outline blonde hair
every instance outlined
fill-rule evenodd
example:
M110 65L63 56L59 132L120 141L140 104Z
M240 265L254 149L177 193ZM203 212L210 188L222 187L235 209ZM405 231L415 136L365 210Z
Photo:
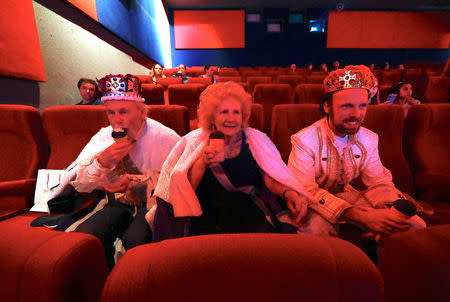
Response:
M212 130L212 126L215 119L215 113L217 108L223 100L229 97L233 97L241 103L242 123L242 128L248 127L248 122L251 112L252 98L244 89L241 85L231 81L227 82L222 82L210 85L201 93L198 111L199 127L200 127L206 130Z

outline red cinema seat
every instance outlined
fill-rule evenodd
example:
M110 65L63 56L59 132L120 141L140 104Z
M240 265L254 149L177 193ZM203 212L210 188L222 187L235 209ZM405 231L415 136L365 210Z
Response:
M280 301L312 301L379 302L383 301L383 281L379 272L366 255L353 245L336 238L307 235L265 234L223 234L217 235L198 236L169 240L158 243L139 246L127 252L120 260L109 276L102 294L102 302L135 301L213 301L217 302Z
M419 199L429 202L435 210L435 214L425 218L428 224L441 224L445 223L450 224L450 147L449 143L450 139L450 104L425 104L413 106L409 111L405 122L404 137L405 154L410 164L414 177L415 186L417 193Z
M388 302L421 302L425 301L442 302L448 302L450 298L450 224L430 227L423 229L395 234L384 239L383 244L379 251L379 260L378 267L384 279L386 300Z
M173 77L175 78L169 77L171 78L159 78L157 81L157 83L161 85L164 89L165 90L167 90L169 85L178 84L182 84L182 79L179 77Z
M141 82L141 84L153 84L153 81L152 76L148 75L135 75Z
M272 83L272 79L271 77L263 76L251 76L247 77L246 81L248 85L248 91L252 96L253 94L254 88L256 84L271 83Z
M325 92L323 84L299 84L295 89L295 103L300 104L319 104L321 99L325 93Z
M92 235L75 232L68 233L56 231L43 227L34 228L30 226L31 221L39 216L35 213L27 213L18 217L14 217L4 221L0 221L0 293L1 301L68 302L82 301L91 302L99 301L102 289L107 276L107 267L102 246L99 240Z
M157 85L153 84L142 84L141 89L142 96L145 100L145 104L150 105L164 105L164 89L162 85L158 84Z
M166 77L173 77L171 76L175 74L180 70L177 68L164 68L163 73Z
M428 78L426 88L424 94L423 103L448 103L450 100L449 96L450 84L450 78L448 77L432 76Z
M172 106L172 104L184 106L188 108L189 114L189 118L192 122L197 120L197 108L199 104L199 99L200 95L206 87L205 85L201 84L177 84L175 85L170 85L168 92L169 98L169 102Z
M264 110L262 105L261 104L257 104L253 103L251 107L251 114L248 122L250 127L254 128L260 131L264 131Z
M94 106L86 105L84 106L70 105L49 107L42 112L42 123L50 145L50 154L46 169L65 169L74 161L84 147L90 140L100 129L109 125L104 106Z
M291 89L295 90L296 86L300 84L304 84L306 80L306 78L305 76L297 75L280 75L278 79L278 83L283 84L288 84L293 88Z
M202 84L207 86L208 85L212 84L212 79L210 78L196 77L192 77L188 79L188 83L191 84Z
M254 93L253 95L255 104L256 103L262 104L264 109L264 132L269 135L270 135L272 113L272 109L275 105L280 104L293 104L293 99L292 88L287 84L256 84L254 88Z
M159 122L164 125L174 130L178 135L183 136L189 132L189 116L187 107L176 105L149 105L148 108L148 112L147 116L152 119Z
M242 78L238 75L239 76L219 76L217 80L217 82L226 82L231 81L238 82L242 82Z
M250 77L260 77L264 76L264 72L261 70L251 70L247 71L244 71L240 72L241 76L243 81L247 81L247 78Z
M218 74L220 77L223 76L240 76L240 74L236 69L226 68L222 68Z
M38 168L42 168L47 160L48 150L47 141L44 134L40 115L39 111L33 107L21 105L0 105L0 133L2 140L2 144L0 150L0 180L0 220L9 218L27 210L32 206Z
M380 84L392 86L400 82L402 78L402 70L392 69L387 71L385 70L383 71Z
M306 83L309 84L323 84L324 80L327 75L310 75L306 77Z

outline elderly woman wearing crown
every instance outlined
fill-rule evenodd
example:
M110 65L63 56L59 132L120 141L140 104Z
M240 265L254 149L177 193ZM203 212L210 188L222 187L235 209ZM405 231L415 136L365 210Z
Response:
M378 135L368 129L361 126L367 112L369 93L377 80L367 66L350 66L331 72L324 82L327 93L323 98L320 107L326 117L301 130L291 137L292 149L288 164L292 171L312 195L313 199L309 206L313 211L309 211L300 229L301 232L337 236L338 222L351 222L356 224L369 234L377 238L413 228L425 227L425 223L415 213L409 213L411 217L390 209L394 201L407 198L393 185L391 172L382 165L378 151ZM367 191L357 191L349 184L359 176L367 187Z
M305 214L308 194L298 180L293 177L287 167L283 162L277 149L266 135L248 126L252 99L239 84L232 82L212 84L201 94L198 112L200 128L189 133L179 141L165 162L155 192L157 203L153 231L154 241L185 236L216 233L271 232L296 232L296 224ZM147 217L152 223L154 211L150 210ZM280 197L285 198L286 202L282 201Z
M147 108L144 103L144 99L139 96L140 84L138 79L130 75L109 75L97 81L105 94L101 99L105 106L106 112L110 125L95 134L76 159L67 169L62 182L52 196L57 196L71 187L80 192L91 192L97 189L107 191L107 198L100 201L94 211L90 213L74 224L70 226L69 230L93 234L101 240L104 247L107 261L110 268L114 265L114 254L113 243L117 238L122 239L124 247L128 249L140 244L151 242L151 232L145 220L146 203L156 184L163 163L172 148L179 141L179 136L172 130L153 120L147 118Z

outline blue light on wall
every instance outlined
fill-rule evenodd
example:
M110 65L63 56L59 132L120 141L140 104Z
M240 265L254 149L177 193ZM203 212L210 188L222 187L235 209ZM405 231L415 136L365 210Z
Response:
M132 0L128 1L114 0L97 0L97 10L99 22L123 39L147 55L167 68L172 67L171 51L170 30L169 23L161 0Z

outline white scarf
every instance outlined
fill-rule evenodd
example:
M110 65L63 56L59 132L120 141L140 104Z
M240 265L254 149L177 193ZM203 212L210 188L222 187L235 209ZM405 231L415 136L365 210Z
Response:
M161 173L154 194L165 201L170 203L173 207L175 217L196 216L202 215L202 210L200 204L193 188L188 179L188 171L202 154L201 152L208 142L210 132L202 129L198 129L189 133L180 140L170 153L163 165ZM294 190L312 200L312 196L307 192L303 186L291 173L289 169L283 161L278 150L273 143L264 133L252 128L245 128L245 132L251 153L259 166L265 173L280 183Z

